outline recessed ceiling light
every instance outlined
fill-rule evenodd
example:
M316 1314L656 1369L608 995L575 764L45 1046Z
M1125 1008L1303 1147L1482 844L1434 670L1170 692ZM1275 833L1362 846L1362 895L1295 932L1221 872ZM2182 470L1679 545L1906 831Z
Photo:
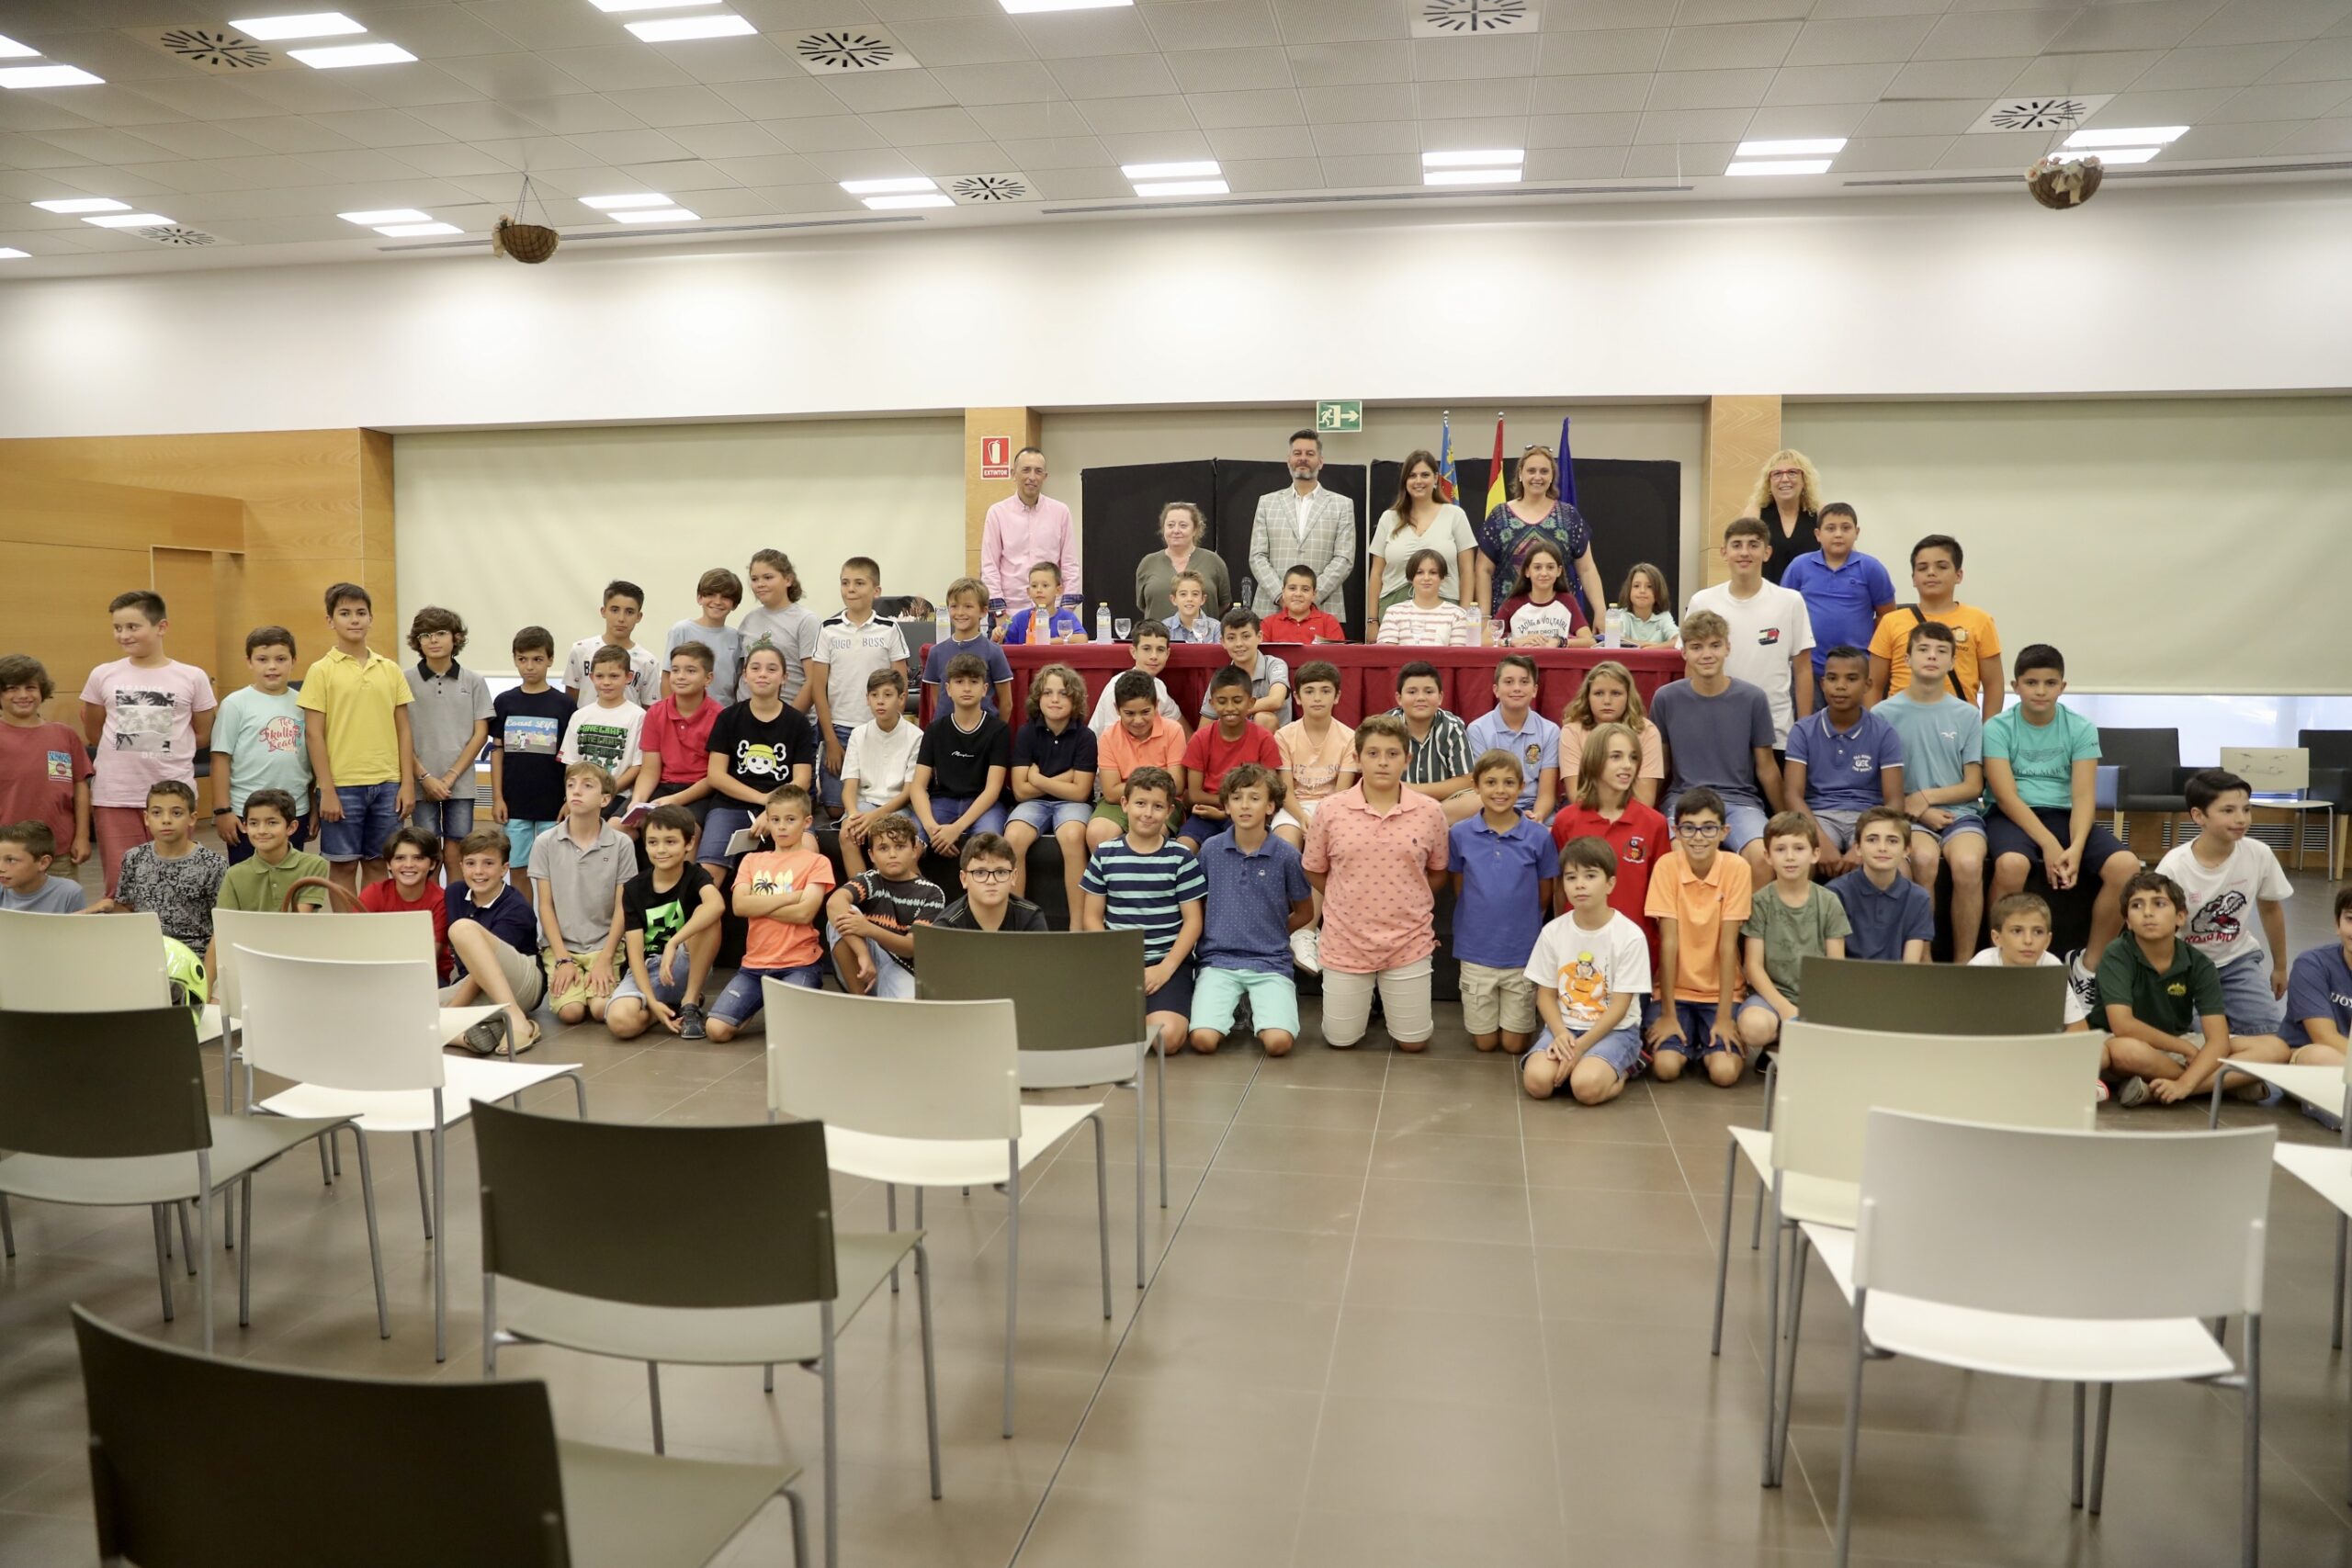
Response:
M579 197L582 204L594 209L605 211L639 209L653 209L669 208L674 205L673 198L660 193L637 193Z
M2165 144L2177 140L2191 128L2186 126L2153 127L2084 130L2076 131L2068 137L2064 145L2070 149L2098 149L2110 147L2137 147Z
M1222 172L1216 159L1126 164L1122 166L1121 173L1131 181L1169 180L1217 176Z
M6 37L0 37L0 59L10 58L37 58L40 51Z
M864 198L864 204L871 209L887 210L951 207L955 205L953 198L944 193L930 192L872 196Z
M747 20L729 12L703 17L635 21L626 24L627 28L644 41L656 42L747 35L755 34L756 28Z
M344 220L362 226L431 221L429 213L413 209L399 209L345 212L336 215Z
M1229 186L1226 180L1218 178L1141 183L1135 184L1134 189L1137 197L1160 197L1203 195L1229 195Z
M937 188L934 180L925 176L899 177L845 180L838 183L845 193L861 197L933 191Z
M592 0L598 9L607 13L631 11L680 8L711 4L713 0Z
M1425 169L1458 167L1487 168L1521 164L1525 156L1522 149L1496 149L1480 151L1425 152L1420 157Z
M427 221L375 226L376 231L384 236L401 238L457 234L464 231L456 225L436 221Z
M610 212L605 215L616 222L635 223L663 223L684 222L698 220L698 214L683 208L671 207L652 209L630 209Z
M11 247L0 247L0 260L10 259L28 259L29 253Z
M1788 175L1806 175L1825 173L1830 168L1830 159L1811 159L1751 160L1733 163L1725 171L1727 175L1740 176Z
M2161 152L2161 147L2132 147L2074 148L2065 150L2062 155L2067 157L2096 156L2105 164L2132 164L2148 163Z
M74 67L63 65L0 68L0 88L19 89L55 87L103 84L104 78Z
M1117 8L1131 6L1134 0L999 0L1004 11L1011 15L1025 15L1064 11Z
M416 56L402 48L388 41L365 44L289 50L289 56L315 69L334 69L414 62Z
M1797 157L1835 154L1846 145L1847 139L1842 137L1747 141L1738 145L1735 156L1742 158L1765 157Z
M93 197L35 201L32 206L53 213L73 214L129 210L129 204L111 198Z
M1500 168L1457 168L1424 169L1424 186L1516 183L1522 179L1522 169L1516 167Z
M368 30L365 25L339 12L327 12L231 20L228 25L255 39L266 40L291 39L364 33Z
M168 218L155 213L115 213L85 218L84 222L105 228L123 228L168 226L174 221Z

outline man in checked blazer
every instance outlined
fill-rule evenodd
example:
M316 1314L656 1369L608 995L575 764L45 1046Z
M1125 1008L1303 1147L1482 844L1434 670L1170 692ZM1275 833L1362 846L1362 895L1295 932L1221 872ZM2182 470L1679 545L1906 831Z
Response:
M1343 589L1361 548L1352 502L1318 485L1323 460L1318 435L1312 430L1300 430L1290 437L1288 464L1293 481L1290 488L1261 497L1254 516L1249 560L1254 585L1253 609L1263 618L1276 610L1284 575L1293 565L1305 564L1316 572L1318 604L1344 624L1347 617Z

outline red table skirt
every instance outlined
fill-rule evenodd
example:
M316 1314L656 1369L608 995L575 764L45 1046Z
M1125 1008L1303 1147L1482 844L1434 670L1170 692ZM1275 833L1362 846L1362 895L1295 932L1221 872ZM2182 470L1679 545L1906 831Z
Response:
M1493 671L1505 648L1424 648L1381 645L1320 644L1310 647L1266 645L1296 673L1303 665L1317 659L1334 664L1342 678L1336 716L1351 727L1367 715L1394 708L1397 671L1418 660L1435 666L1443 683L1443 707L1467 721L1494 708ZM1540 675L1538 711L1556 723L1588 671L1597 663L1612 659L1627 667L1645 705L1660 685L1682 677L1682 658L1677 650L1580 648L1530 649ZM1132 650L1124 645L1072 645L1047 647L1015 645L1005 649L1012 671L1012 695L1017 711L1023 703L1032 674L1047 664L1059 662L1074 668L1087 682L1090 706L1119 674L1133 668ZM1188 716L1198 714L1214 671L1229 661L1221 645L1177 646L1161 675L1172 698ZM934 716L927 701L922 716L926 723Z

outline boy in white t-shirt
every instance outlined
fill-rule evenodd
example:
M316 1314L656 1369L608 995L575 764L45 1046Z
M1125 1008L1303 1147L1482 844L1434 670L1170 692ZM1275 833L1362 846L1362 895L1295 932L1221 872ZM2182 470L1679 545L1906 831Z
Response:
M2052 934L2052 918L2049 904L2037 894L2020 893L2003 897L1990 913L1992 944L1967 960L1971 966L2064 967L2062 960L2049 951ZM2087 1030L2090 1000L2071 985L2064 988L2062 1008L2063 1032L2071 1032ZM2104 1080L2099 1085L2099 1099L2107 1098Z
M2191 950L2211 959L2219 972L2232 1036L2278 1036L2281 1026L2289 963L2282 905L2293 889L2268 845L2247 836L2252 820L2251 788L2245 780L2216 768L2193 773L2183 787L2191 818L2200 829L2195 840L2176 846L2160 860L2155 870L2177 882L2187 896L2188 918L2182 936Z
M1604 840L1579 836L1559 850L1560 885L1569 911L1543 927L1523 972L1536 988L1536 1003L1543 1028L1522 1060L1522 1085L1531 1098L1549 1099L1565 1087L1580 1104L1596 1106L1615 1099L1645 1066L1636 1000L1651 994L1652 981L1647 942L1641 927L1608 903L1617 875L1617 856Z
M595 649L590 660L588 680L594 696L576 711L567 726L559 751L559 761L566 765L585 761L602 767L614 781L615 803L627 797L642 761L640 746L644 710L627 695L634 677L630 651L610 645Z
M1710 609L1724 618L1730 632L1725 673L1763 689L1770 704L1776 748L1784 750L1792 722L1810 714L1815 706L1813 663L1809 656L1815 642L1804 596L1763 579L1762 569L1771 551L1770 535L1763 523L1755 517L1740 517L1725 526L1722 549L1730 572L1728 581L1693 593L1685 614Z
M922 727L903 718L908 682L902 671L894 666L872 671L866 679L865 701L872 718L853 729L845 748L842 773L844 808L840 833L840 848L848 874L854 877L868 868L862 849L876 824L894 813L912 818L910 788Z

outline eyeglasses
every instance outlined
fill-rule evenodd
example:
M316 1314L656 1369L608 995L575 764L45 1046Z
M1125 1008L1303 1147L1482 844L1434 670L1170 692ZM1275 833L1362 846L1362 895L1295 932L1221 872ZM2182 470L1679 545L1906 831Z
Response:
M1725 830L1723 824L1685 823L1676 825L1675 832L1679 837L1693 839L1709 839L1722 836Z
M1784 478L1802 479L1804 471L1795 468L1781 468L1768 471L1768 479L1776 479Z
M967 867L962 874L967 879L989 884L1008 881L1013 876L1012 867Z

